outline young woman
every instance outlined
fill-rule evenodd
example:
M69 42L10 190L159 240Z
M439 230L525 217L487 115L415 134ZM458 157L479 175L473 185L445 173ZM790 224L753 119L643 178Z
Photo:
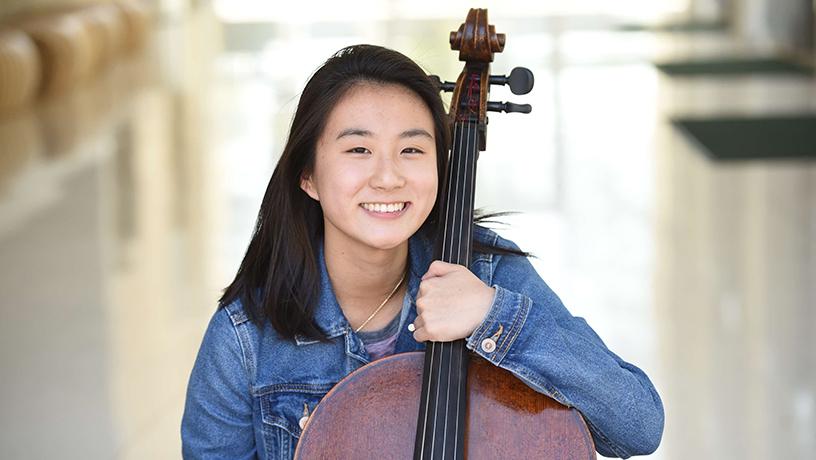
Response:
M420 67L399 52L361 44L340 50L313 75L303 91L283 154L268 184L253 236L235 279L227 288L207 329L190 379L182 425L184 458L291 459L305 420L323 396L342 378L370 361L395 353L423 350L427 341L467 340L467 348L513 373L534 389L580 411L586 420L598 451L605 456L625 457L653 452L661 440L664 417L661 400L644 372L611 353L583 319L572 316L536 272L518 247L485 228L476 225L473 263L469 269L432 259L448 135L446 115L437 90ZM479 346L501 326L504 331L493 348Z

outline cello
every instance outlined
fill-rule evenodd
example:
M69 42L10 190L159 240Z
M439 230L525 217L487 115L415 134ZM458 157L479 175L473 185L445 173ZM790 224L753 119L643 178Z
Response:
M463 339L451 342L429 342L424 352L400 353L372 362L349 374L330 390L308 418L295 451L295 459L413 459L418 460L503 458L596 459L593 441L581 414L530 388L511 373L468 352ZM466 266L471 263L473 209L476 165L479 153L484 150L488 111L530 113L530 106L487 101L490 84L509 85L513 94L525 94L532 89L533 77L529 69L515 68L509 76L491 76L489 72L494 53L503 51L506 35L496 33L494 26L488 24L486 9L470 9L465 23L450 35L451 48L459 53L459 58L465 65L455 84L431 76L441 91L452 91L450 110L452 133L445 190L446 194L439 219L445 223L435 254L437 259Z

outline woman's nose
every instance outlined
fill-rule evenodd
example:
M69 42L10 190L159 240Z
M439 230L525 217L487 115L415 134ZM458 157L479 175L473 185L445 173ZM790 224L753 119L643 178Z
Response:
M379 189L393 189L402 187L405 183L405 179L397 161L392 158L378 158L376 166L370 180L371 187Z

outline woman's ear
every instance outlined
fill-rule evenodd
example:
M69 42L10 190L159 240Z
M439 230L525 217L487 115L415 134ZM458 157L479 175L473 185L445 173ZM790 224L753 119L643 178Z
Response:
M316 201L320 201L319 196L313 183L311 175L302 175L300 182L300 188L312 198Z

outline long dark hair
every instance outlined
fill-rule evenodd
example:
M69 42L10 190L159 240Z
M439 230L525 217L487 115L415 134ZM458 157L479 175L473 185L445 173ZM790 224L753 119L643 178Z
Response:
M447 115L437 88L420 67L403 54L386 48L369 45L356 45L341 49L325 62L310 79L302 92L285 147L267 186L249 246L233 281L225 290L219 301L220 309L239 298L250 320L259 326L268 320L280 335L290 339L299 334L317 340L325 340L325 335L313 323L313 315L319 299L320 277L316 249L323 232L323 215L319 204L308 196L300 187L301 178L310 175L314 168L316 143L326 124L329 114L349 89L358 84L368 82L401 85L419 96L430 110L434 124L437 158L438 190L442 190L450 135ZM434 236L443 193L438 193L435 205L418 231Z

